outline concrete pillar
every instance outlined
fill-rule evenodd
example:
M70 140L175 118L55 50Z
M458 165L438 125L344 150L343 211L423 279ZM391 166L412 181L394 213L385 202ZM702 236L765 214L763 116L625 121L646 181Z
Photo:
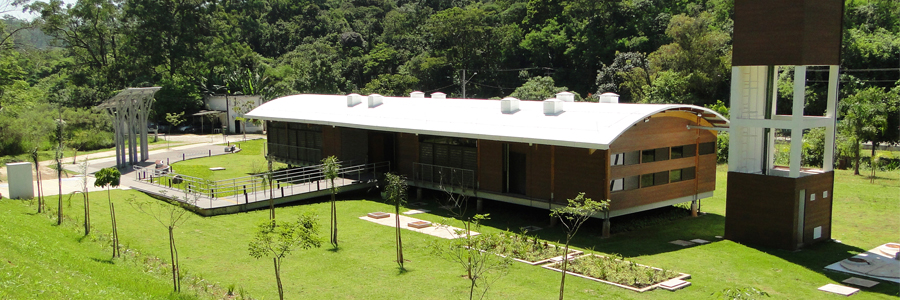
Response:
M478 198L476 207L477 209L477 213L482 213L483 211L483 200L482 198Z
M419 188L416 189L417 201L421 201L422 199L423 189L419 187Z
M610 236L610 229L611 225L608 216L604 221L602 227L602 238L609 238Z
M698 200L693 200L691 203L691 216L693 217L697 217L698 215L698 209L699 205L698 204Z
M7 163L9 195L6 195L11 199L29 199L34 198L34 189L32 171L32 163L28 162L22 162L18 163Z

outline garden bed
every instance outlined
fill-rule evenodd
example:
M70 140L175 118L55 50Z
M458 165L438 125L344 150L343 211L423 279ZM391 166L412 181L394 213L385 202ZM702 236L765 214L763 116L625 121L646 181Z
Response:
M644 292L657 288L659 284L671 279L678 279L682 280L690 278L691 275L643 265L623 260L619 257L610 257L593 254L579 256L571 260L567 265L568 274L624 288L638 292ZM562 262L541 266L547 269L562 272L558 267Z
M503 257L509 257L516 261L532 265L539 265L555 261L561 261L564 255L562 247L555 244L539 240L535 237L522 234L510 234L500 234L482 235L476 242L476 248L482 251L490 252ZM566 257L570 258L583 253L582 251L574 250L570 249Z

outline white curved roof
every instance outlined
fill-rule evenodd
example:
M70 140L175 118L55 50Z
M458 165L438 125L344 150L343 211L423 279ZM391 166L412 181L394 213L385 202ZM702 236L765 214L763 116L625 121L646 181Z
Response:
M511 114L502 114L500 100L412 98L406 97L383 97L383 104L370 108L367 104L367 96L361 96L361 103L349 108L346 95L320 95L303 94L281 97L265 103L245 115L249 118L262 120L304 123L396 132L541 144L596 149L608 149L612 142L634 124L656 113L674 110L685 110L700 114L715 125L727 126L728 121L720 115L706 108L691 105L564 102L563 113L556 115L544 115L543 101L521 101L518 112Z

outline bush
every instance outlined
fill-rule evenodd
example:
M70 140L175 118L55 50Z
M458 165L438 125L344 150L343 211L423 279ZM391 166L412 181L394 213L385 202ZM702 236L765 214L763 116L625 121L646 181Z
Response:
M729 154L729 132L720 132L717 137L717 163L727 163Z

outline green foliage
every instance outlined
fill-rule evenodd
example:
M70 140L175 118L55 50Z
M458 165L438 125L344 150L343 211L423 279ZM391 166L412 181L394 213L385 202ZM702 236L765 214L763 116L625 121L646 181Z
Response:
M556 94L560 92L567 91L568 87L556 87L553 78L548 76L539 76L531 78L521 86L515 89L513 93L508 96L513 97L523 100L532 100L541 101L552 98L555 98ZM576 101L580 101L582 100L580 96L576 94Z
M734 300L746 300L759 299L763 297L770 297L769 294L754 287L746 287L742 288L736 287L730 287L724 289L721 291L711 294L714 296L721 299Z
M642 288L671 279L678 276L678 272L663 269L659 270L650 267L639 265L633 262L625 261L621 255L613 254L609 256L603 256L592 254L571 260L570 264L566 267L568 272L576 273L607 281L638 288Z
M249 244L248 249L250 256L257 259L267 257L282 259L298 249L303 250L320 247L321 243L320 239L318 238L319 226L316 216L310 213L305 213L298 216L297 220L291 222L279 221L275 219L261 221L257 224L253 239Z
M400 74L382 74L366 84L364 88L360 92L363 94L380 94L386 96L408 96L416 87L419 81L419 80L412 76Z
M121 175L117 168L113 167L107 167L109 168L104 168L94 173L95 181L93 186L100 187L107 187L105 186L114 187L119 187Z
M717 163L727 163L729 154L730 139L729 132L719 132L717 135L717 142L716 140L717 148Z
M164 79L161 83L161 88L155 95L155 101L149 119L157 120L168 119L169 114L179 113L182 115L190 115L200 110L202 106L202 101L200 92L198 86L190 82L188 77L177 76L170 79ZM173 127L178 126L170 121Z
M501 234L482 234L474 238L475 244L475 248L492 253L532 262L536 262L554 257L561 256L564 254L561 246L544 241L540 241L536 235L528 235L526 230L520 233L515 233L508 231Z
M407 190L408 188L405 176L390 173L385 174L384 198L388 203L393 204L395 212L395 225L397 256L397 262L401 270L404 269L405 260L403 256L401 229L399 216L400 214L400 208L407 202Z

